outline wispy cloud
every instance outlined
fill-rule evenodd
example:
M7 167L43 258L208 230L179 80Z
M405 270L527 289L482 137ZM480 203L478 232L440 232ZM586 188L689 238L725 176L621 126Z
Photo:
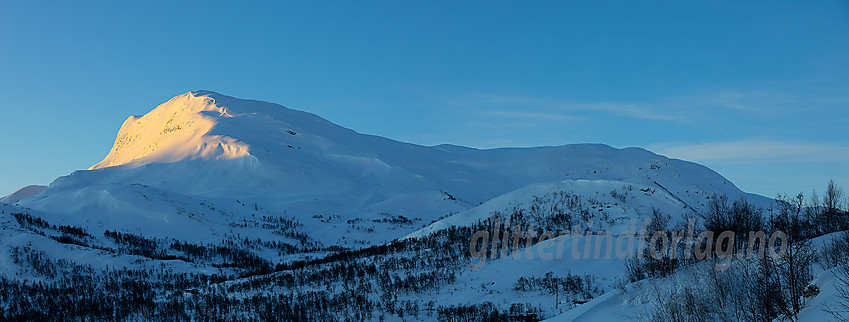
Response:
M661 105L675 106L682 109L709 111L711 112L717 109L725 109L731 111L746 112L752 115L783 114L803 113L815 110L828 110L843 109L845 104L849 103L849 95L845 95L846 91L832 90L821 92L816 92L809 90L800 90L791 86L786 86L757 90L724 90L689 94L685 96L664 98L657 103Z
M507 110L505 111L485 111L481 113L484 115L503 118L532 120L555 121L580 120L584 118L560 113L527 111L517 110Z
M584 119L587 112L600 112L622 117L650 120L664 120L671 121L682 120L683 116L673 112L642 104L609 102L571 102L552 99L493 94L474 94L462 98L449 100L450 104L457 106L478 108L487 110L481 112L481 115L527 118L570 120ZM499 110L507 107L509 111Z
M677 121L684 120L684 116L668 110L661 110L640 104L611 103L607 102L599 103L569 103L563 104L560 108L565 110L582 111L599 111L606 112L620 116L628 117L637 119L652 120Z
M696 94L692 94L682 97L669 98L664 100L662 104L675 106L685 109L691 109L709 110L717 108L761 114L788 111L796 111L799 105L809 100L784 92L779 92L767 90L755 91L740 91L727 90L723 91Z
M718 120L717 111L728 116L725 112L738 113L733 115L746 115L750 117L761 117L769 115L792 115L796 113L803 113L818 109L835 109L849 102L849 96L832 93L820 95L804 94L773 89L763 90L726 90L689 94L681 96L664 97L640 102L589 101L569 101L549 98L499 94L470 94L446 100L450 105L473 110L481 116L513 117L527 119L572 120L586 119L594 116L605 115L643 120L704 122L709 119Z
M708 161L728 163L781 162L849 162L849 146L844 145L791 141L743 140L737 141L690 144L684 143L668 143L651 145L647 148L653 151L670 157L700 162Z

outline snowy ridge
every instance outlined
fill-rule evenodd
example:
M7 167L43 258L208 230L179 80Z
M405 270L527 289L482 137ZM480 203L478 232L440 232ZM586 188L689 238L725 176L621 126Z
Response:
M25 187L21 188L7 196L0 198L0 203L14 204L20 201L20 200L28 198L42 192L47 189L47 186L35 185L30 185Z

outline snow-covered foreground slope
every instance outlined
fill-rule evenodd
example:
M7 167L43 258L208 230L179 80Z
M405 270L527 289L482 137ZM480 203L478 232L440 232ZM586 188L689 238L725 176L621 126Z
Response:
M683 269L668 277L644 280L610 290L603 295L564 313L545 320L550 321L644 321L653 320L652 315L662 301L681 295L682 290L689 288L696 293L707 292L709 296L701 299L697 294L695 303L690 304L709 305L719 303L720 299L711 295L708 291L698 287L715 283L713 278L722 271L711 272L714 261L707 261ZM813 279L809 284L817 287L818 293L809 297L802 297L802 307L797 317L798 321L833 321L837 319L827 311L829 307L839 309L835 302L840 301L838 287L847 288L838 280L839 268L824 268L821 262L812 266ZM834 238L842 238L842 232L818 237L812 240L813 249L820 250ZM754 296L739 290L731 296L743 299ZM710 301L712 303L701 303L700 299Z

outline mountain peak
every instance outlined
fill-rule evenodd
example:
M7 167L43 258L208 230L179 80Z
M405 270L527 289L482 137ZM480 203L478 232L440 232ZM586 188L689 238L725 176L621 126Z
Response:
M185 94L190 94L194 96L223 96L223 95L213 91L209 90L195 90L187 93Z
M246 145L224 136L210 134L217 124L219 119L231 116L226 106L216 103L216 99L235 99L210 91L192 91L172 98L143 116L131 116L124 122L108 155L100 162L89 169L95 169L128 164L136 166L157 162L172 162L189 159L230 159L248 155L248 149Z
M250 156L251 149L263 152L294 148L296 143L292 141L305 139L302 134L296 138L293 133L310 133L310 147L322 147L329 140L350 138L353 131L343 128L313 114L290 109L280 105L262 101L239 99L208 90L196 90L176 96L142 116L131 116L124 122L108 155L100 162L89 168L91 170L116 166L136 167L152 163L170 163L189 160L228 160Z

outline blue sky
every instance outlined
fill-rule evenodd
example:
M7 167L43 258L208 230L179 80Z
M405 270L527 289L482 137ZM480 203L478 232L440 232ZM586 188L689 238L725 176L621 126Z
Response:
M312 1L256 3L224 2L66 2L2 1L0 11L0 196L27 184L47 184L55 178L96 163L106 155L122 122L131 114L143 114L173 96L195 89L208 89L232 96L269 101L308 111L355 130L425 145L451 143L477 147L556 145L587 142L644 147L667 156L695 161L717 170L745 190L766 195L822 189L828 177L849 186L849 1L466 1Z

